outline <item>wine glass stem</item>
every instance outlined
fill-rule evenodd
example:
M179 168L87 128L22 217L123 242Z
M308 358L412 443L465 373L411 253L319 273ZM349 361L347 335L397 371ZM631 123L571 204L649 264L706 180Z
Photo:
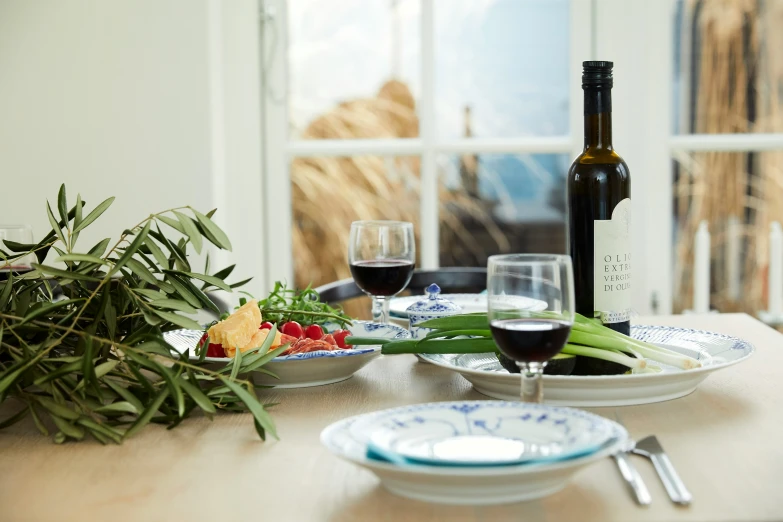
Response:
M389 298L385 296L372 296L372 319L374 323L387 323L389 316L389 309L390 305Z
M531 403L543 403L543 387L542 378L544 367L546 363L534 362L517 362L520 369L521 379L521 401Z

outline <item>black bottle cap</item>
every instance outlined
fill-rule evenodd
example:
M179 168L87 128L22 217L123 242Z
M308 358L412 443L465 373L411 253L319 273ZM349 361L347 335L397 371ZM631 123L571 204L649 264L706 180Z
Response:
M611 88L613 85L613 77L612 72L613 66L613 62L605 61L585 61L583 64L582 88L594 88L598 87Z

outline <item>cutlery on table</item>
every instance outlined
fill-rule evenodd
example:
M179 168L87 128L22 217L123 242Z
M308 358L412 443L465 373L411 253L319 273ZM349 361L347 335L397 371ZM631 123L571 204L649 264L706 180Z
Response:
M672 502L683 505L689 505L692 499L692 496L679 476L667 455L656 437L652 435L638 441L630 451L636 454L649 458L651 461Z
M628 447L617 453L612 456L623 478L634 495L636 502L641 506L648 506L651 502L651 497L648 489L638 471L628 457L627 450L632 448L633 442L631 441Z
M647 487L638 471L628 457L628 452L632 450L635 444L633 440L629 440L626 446L623 450L613 455L612 456L623 478L633 494L637 503L641 506L648 506L651 502L651 497ZM616 409L614 415L616 422L622 426L625 427Z

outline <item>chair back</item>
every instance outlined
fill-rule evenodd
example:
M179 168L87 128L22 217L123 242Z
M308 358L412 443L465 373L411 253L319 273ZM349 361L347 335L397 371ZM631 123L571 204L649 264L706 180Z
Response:
M480 293L486 289L486 277L487 272L485 267L449 267L431 270L421 269L415 270L407 289L412 294L423 294L426 287L434 283L438 285L443 293ZM319 294L322 302L334 304L353 298L365 295L352 279L350 278L319 286L315 289Z

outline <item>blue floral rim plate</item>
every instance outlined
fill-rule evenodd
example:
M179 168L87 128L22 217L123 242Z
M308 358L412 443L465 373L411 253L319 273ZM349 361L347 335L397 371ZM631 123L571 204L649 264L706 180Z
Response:
M351 325L346 328L355 336L370 337L376 337L380 339L398 339L410 337L409 331L399 326L386 323L374 323L366 321L353 320ZM279 356L274 359L275 362L329 358L339 358L355 356L380 351L381 345L376 345L350 349L339 349L330 351L324 350L298 354ZM179 354L191 349L191 360L198 360L194 349L203 335L203 330L180 329L163 333L165 339ZM231 358L205 357L205 362L212 362L225 363L232 360ZM337 325L326 325L326 331L332 331L337 330Z
M487 312L488 306L486 293L480 294L440 294L441 298L459 306L462 314L473 313ZM390 300L390 316L399 319L408 319L410 315L407 308L424 298L426 295L413 295L409 296L395 297ZM528 309L535 311L545 310L548 304L543 301L525 297L517 296L516 299L525 301Z
M506 401L461 401L423 404L397 408L363 416L351 425L350 432L355 439L367 445L368 457L402 465L487 466L530 464L540 464L585 456L599 450L619 436L616 423L584 411L537 404Z
M635 325L631 329L632 337L664 347L699 360L703 366L695 369L683 370L657 362L650 364L660 368L661 372L645 373L630 373L615 375L544 375L544 403L564 406L591 407L624 406L665 401L691 394L709 374L742 362L752 356L755 350L748 341L720 333L676 327ZM420 356L423 360L459 373L472 384L477 391L494 398L510 400L519 397L519 374L511 374L502 367L494 353L478 354L424 354Z

